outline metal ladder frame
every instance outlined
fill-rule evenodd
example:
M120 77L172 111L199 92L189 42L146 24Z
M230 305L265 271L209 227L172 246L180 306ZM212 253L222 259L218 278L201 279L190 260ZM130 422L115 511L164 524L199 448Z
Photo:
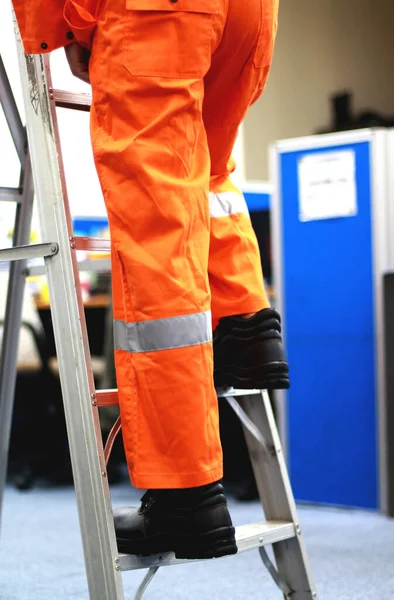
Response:
M11 262L8 284L3 336L1 346L0 369L0 514L1 516L3 492L6 479L14 394L16 381L19 332L22 316L22 311L27 259ZM21 165L19 188L8 188L0 187L0 201L12 201L17 203L13 236L13 246L23 246L29 244L34 194L32 173L28 148L26 130L22 123L1 56L0 57L0 101Z
M94 600L120 600L124 599L121 570L150 568L135 597L139 599L159 566L186 562L175 560L173 553L150 557L119 555L117 550L105 461L97 407L117 404L117 390L96 391L94 386L76 255L77 250L110 250L110 241L94 238L74 237L61 157L56 115L56 104L68 105L66 92L58 93L52 89L48 57L40 55L24 55L20 38L18 48L33 173L38 204L43 244L0 251L0 260L25 260L32 252L45 258L62 390L90 597ZM310 572L308 560L269 399L267 392L224 390L219 395L227 397L242 421L267 522L237 528L237 544L240 551L258 548L264 562L286 599L309 600L317 597ZM278 569L271 563L263 547L272 543ZM85 95L78 95L79 108L89 109ZM11 398L4 398L9 407Z

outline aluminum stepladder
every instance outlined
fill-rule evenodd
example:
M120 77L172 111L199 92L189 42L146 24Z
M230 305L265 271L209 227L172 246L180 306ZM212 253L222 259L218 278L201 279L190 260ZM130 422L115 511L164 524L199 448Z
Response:
M187 562L175 559L172 553L150 557L119 555L117 550L106 470L106 460L119 424L115 425L104 450L100 431L98 407L118 404L116 390L97 391L94 386L83 306L80 288L76 252L80 250L110 251L110 241L97 238L74 237L62 163L56 116L56 106L89 110L90 96L83 94L71 94L52 89L48 57L24 54L19 40L19 57L26 114L27 128L43 243L36 246L36 255L44 256L50 294L52 315L74 479L89 589L91 600L120 600L124 599L121 572L132 569L149 569L135 597L139 599L159 567ZM241 418L265 515L266 521L237 528L237 541L239 552L258 548L263 561L286 599L307 600L317 598L280 443L267 392L223 390L217 395L226 397ZM31 247L0 251L0 260L23 260L33 252ZM274 551L276 566L271 562L264 547L271 544Z
M10 267L1 351L0 366L0 515L2 504L2 494L5 482L7 469L7 462L12 415L14 393L15 389L19 331L21 325L22 309L28 253L24 259L11 262ZM13 238L13 246L21 246L29 243L34 193L32 173L28 147L26 130L22 123L1 56L0 57L0 105L3 110L17 153L21 166L18 188L0 188L0 201L11 201L16 203L16 211ZM29 257L33 257L35 252L40 252L44 255L48 248L34 246L29 249L32 253ZM7 260L19 258L20 253L16 252L13 257L9 256ZM13 253L10 249L9 255Z

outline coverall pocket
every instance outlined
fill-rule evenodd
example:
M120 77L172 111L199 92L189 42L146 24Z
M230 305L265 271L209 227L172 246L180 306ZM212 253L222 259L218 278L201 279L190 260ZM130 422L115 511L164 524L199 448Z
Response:
M126 0L127 18L126 34L123 44L125 66L132 76L142 76L176 78L202 78L208 71L211 60L213 32L213 15L220 13L220 0Z

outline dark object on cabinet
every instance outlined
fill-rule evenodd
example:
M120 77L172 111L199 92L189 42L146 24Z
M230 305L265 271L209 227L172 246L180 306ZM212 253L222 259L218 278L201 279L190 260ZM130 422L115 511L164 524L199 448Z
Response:
M319 134L367 128L380 127L394 127L394 115L385 116L376 111L368 109L354 115L353 104L353 93L346 91L346 92L334 94L331 98L331 109L332 115L331 124L326 128L317 131Z

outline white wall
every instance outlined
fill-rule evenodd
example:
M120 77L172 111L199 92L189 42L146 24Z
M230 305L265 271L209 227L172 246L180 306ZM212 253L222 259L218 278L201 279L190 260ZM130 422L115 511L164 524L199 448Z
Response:
M268 145L277 139L307 135L330 122L330 106L329 97L333 92L349 89L354 91L354 105L356 110L370 107L388 113L394 113L394 36L391 29L394 19L394 0L281 0L280 23L273 66L265 94L250 111L245 121L243 140L246 160L242 161L242 137L236 151L239 166L238 182L245 171L247 179L268 179ZM59 121L64 149L64 155L72 209L75 214L102 215L105 211L92 159L89 139L88 115L59 111ZM0 3L0 21L1 25L0 50L20 106L21 96L11 15L10 0ZM0 110L0 185L18 185L18 162ZM88 92L90 87L71 76L65 61L64 54L61 50L54 53L52 58L55 87ZM2 203L0 222L11 212L13 208Z
M59 109L58 118L71 212L76 216L101 216L106 214L101 192L94 166L90 142L89 129L89 117L88 113ZM10 0L0 3L0 21L1 25L0 50L17 102L20 113L24 113L14 34ZM0 186L17 186L19 175L19 163L3 114L0 108ZM53 83L55 88L78 92L90 93L90 86L73 77L67 65L63 49L52 53L51 60ZM3 201L0 205L0 240L2 235L2 222L8 228L12 220L13 206Z
M16 50L13 35L10 7L6 2L0 2L0 21L1 25L0 48L0 53L8 73L11 84L16 90L16 97L19 107L22 103L22 96L18 88L19 82L19 73L13 68L16 58ZM19 162L15 148L12 142L4 116L3 112L0 107L0 186L10 187L14 187L18 186L19 178ZM9 243L7 236L14 219L15 207L14 203L0 202L0 246L3 247Z
M312 134L318 129L330 124L331 118L329 97L336 91L350 90L354 92L354 107L356 111L368 108L373 108L388 114L394 114L394 0L281 0L279 29L273 65L267 88L263 96L250 111L245 122L246 175L248 179L265 179L268 175L268 145L275 140Z

